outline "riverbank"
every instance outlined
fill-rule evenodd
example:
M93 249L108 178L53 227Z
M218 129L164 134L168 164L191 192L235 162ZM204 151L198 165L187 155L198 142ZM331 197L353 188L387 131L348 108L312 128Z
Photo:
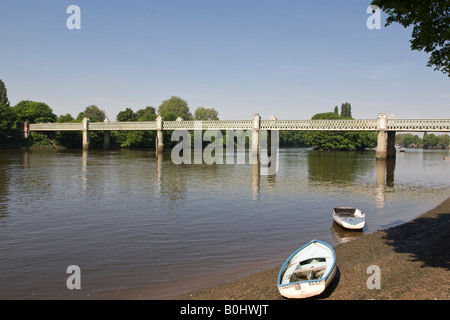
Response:
M338 269L335 279L323 294L312 299L345 300L366 300L370 299L383 300L425 300L434 299L445 300L450 298L450 197L438 206L419 217L405 224L372 233L340 245L335 248ZM272 268L235 281L197 292L187 294L178 298L181 300L277 300L284 299L279 293L276 285L279 268ZM367 282L372 273L367 273L368 268L374 265L380 267L380 289L368 289Z

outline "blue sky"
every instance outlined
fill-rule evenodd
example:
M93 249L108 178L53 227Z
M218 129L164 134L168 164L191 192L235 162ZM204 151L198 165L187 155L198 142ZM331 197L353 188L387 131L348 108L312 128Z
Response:
M12 105L24 100L46 102L57 115L71 113L74 117L92 103L105 111L113 122L118 112L128 107L136 111L149 105L157 108L163 101L175 95L187 100L192 114L198 106L216 108L220 119L249 119L257 112L266 120L273 114L279 119L308 119L316 113L332 111L335 106L350 101L354 118L373 119L382 111L400 118L450 118L450 78L426 66L428 54L410 50L411 31L398 25L384 26L386 16L381 12L381 29L368 30L366 22L370 15L366 11L371 1L351 0L341 1L259 0L160 0L107 1L103 0L3 0L0 14L1 45L0 56L0 78L5 82ZM78 5L81 10L81 30L69 30L66 25L68 5Z

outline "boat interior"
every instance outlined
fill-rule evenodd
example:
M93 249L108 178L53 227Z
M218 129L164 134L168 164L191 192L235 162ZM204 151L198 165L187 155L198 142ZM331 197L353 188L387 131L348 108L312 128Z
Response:
M315 259L310 259L299 262L297 266L294 270L290 279L290 282L321 279L323 276L327 266L326 258L313 258Z
M334 208L334 211L337 215L345 217L353 217L355 214L356 209L354 208Z

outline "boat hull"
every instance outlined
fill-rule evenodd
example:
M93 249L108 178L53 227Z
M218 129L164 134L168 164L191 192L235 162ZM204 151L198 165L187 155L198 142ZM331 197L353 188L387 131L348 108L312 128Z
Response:
M278 278L278 290L283 297L293 299L301 299L319 295L325 291L325 290L335 277L336 271L336 256L332 247L326 243L318 240L313 240L293 253L286 261L280 270ZM314 260L317 259L321 259L325 261L311 266L310 269L315 268L319 268L326 269L320 278L296 281L292 281L290 280L295 271L301 271L302 269L301 264L307 261ZM317 255L313 253L317 251ZM321 263L322 267L319 266Z
M334 208L332 211L332 216L334 221L340 226L347 229L357 230L362 229L365 225L365 214L359 210L354 208L343 208L346 209L351 209L355 211L355 213L350 215L351 214L345 214L339 213L339 208Z

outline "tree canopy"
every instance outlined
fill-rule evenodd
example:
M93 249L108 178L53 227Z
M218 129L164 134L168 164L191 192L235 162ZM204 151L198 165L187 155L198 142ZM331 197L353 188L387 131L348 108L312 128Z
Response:
M199 107L195 110L194 115L195 120L219 120L218 117L218 112L213 108L209 108Z
M171 98L162 102L158 109L158 113L167 121L173 121L180 117L185 120L190 120L193 118L188 106L187 102L179 97L173 95Z
M427 64L428 68L434 66L434 70L439 70L450 77L450 15L449 11L450 5L450 0L375 0L371 3L383 10L388 16L386 20L386 26L396 22L406 28L412 26L412 38L410 41L412 50L424 51L431 54Z
M3 81L0 78L0 105L2 104L8 107L10 106L10 103L8 98L7 91L6 87Z
M55 122L57 118L52 109L46 104L42 102L31 101L27 100L22 100L17 105L12 108L16 119L16 121L23 122L29 121L31 123L38 123L42 122L44 123L51 122Z
M106 114L104 110L100 110L96 105L91 105L87 107L86 108L86 109L78 114L77 119L79 121L86 117L87 118L92 122L103 122L106 118Z

